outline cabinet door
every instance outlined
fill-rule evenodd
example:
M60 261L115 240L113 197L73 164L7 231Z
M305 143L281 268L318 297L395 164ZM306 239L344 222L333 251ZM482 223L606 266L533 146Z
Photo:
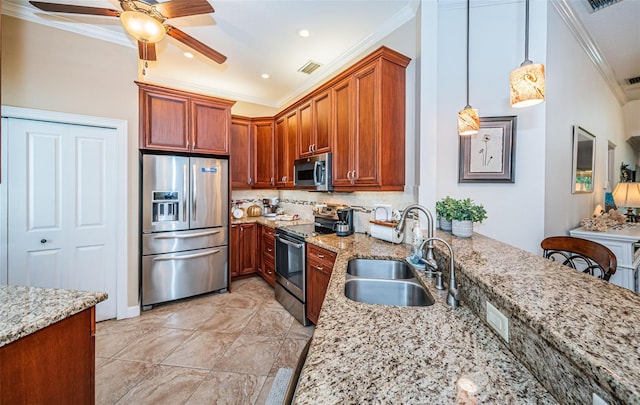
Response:
M298 150L297 157L305 157L313 155L313 143L314 143L312 131L312 102L309 101L298 108L299 129L298 146Z
M208 100L193 99L191 102L191 125L192 151L202 153L222 155L229 155L229 137L231 116L230 111L230 105Z
M240 245L238 260L239 258L239 274L241 275L254 274L257 270L256 262L257 258L257 224L253 223L249 224L241 224L239 227L240 234L239 239L239 247Z
M246 189L250 189L253 182L252 166L251 129L251 120L233 116L231 126L231 135L230 144L231 153L230 157L231 173L231 186L233 190Z
M320 153L331 152L331 91L327 91L315 97L313 101L313 124L312 126L314 130L313 145L314 154Z
M184 152L190 150L188 128L189 98L144 89L140 89L140 127L141 135L139 148L146 149Z
M355 185L378 185L378 157L379 121L379 78L378 61L354 73L355 129L353 137L354 142L352 175L351 176ZM385 146L393 149L394 145L390 144Z
M294 186L293 168L296 152L298 133L297 111L293 111L285 116L283 122L280 120L276 123L276 182L277 187L289 188Z
M334 186L351 186L351 171L353 127L352 90L353 86L351 77L350 77L336 84L332 89L332 96L333 106L332 110L333 120L333 143L332 147L333 153L333 182Z
M240 274L239 267L239 258L241 246L240 245L240 225L231 225L229 233L229 275L232 279L236 277Z
M263 121L253 121L252 128L254 143L254 179L254 188L272 188L275 186L274 171L274 134L273 128L274 124L273 120L267 120Z

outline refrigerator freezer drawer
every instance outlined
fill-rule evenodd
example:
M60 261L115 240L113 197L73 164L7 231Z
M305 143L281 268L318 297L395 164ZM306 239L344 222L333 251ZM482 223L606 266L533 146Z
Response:
M188 297L209 292L228 288L227 278L228 270L228 251L226 246L177 253L147 256L142 256L142 305L145 306Z
M213 247L218 246L228 245L228 227L221 227L219 228L212 228L195 230L155 233L142 235L142 255L147 255L176 252Z

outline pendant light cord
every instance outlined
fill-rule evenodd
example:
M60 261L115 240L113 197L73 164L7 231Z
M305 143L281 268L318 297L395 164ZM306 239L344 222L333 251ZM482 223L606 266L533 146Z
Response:
M469 101L469 41L470 21L469 16L470 4L470 0L467 0L467 20L466 43L466 108L470 108Z
M525 62L529 60L528 56L529 36L529 0L525 0L526 5L525 26Z

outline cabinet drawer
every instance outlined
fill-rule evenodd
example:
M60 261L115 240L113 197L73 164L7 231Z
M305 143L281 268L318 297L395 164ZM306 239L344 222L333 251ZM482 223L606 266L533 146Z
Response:
M323 265L332 268L335 261L337 255L336 253L316 246L312 244L308 244L307 255L307 261L310 263L316 263L319 265Z
M270 236L273 242L275 235L275 229L268 226L262 225L262 235L265 236Z

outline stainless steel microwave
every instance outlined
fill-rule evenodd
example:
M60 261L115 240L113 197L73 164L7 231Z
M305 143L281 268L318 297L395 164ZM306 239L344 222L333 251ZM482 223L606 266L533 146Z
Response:
M305 158L294 160L294 182L295 188L312 190L313 191L333 191L332 178L332 157L331 153L325 153Z

